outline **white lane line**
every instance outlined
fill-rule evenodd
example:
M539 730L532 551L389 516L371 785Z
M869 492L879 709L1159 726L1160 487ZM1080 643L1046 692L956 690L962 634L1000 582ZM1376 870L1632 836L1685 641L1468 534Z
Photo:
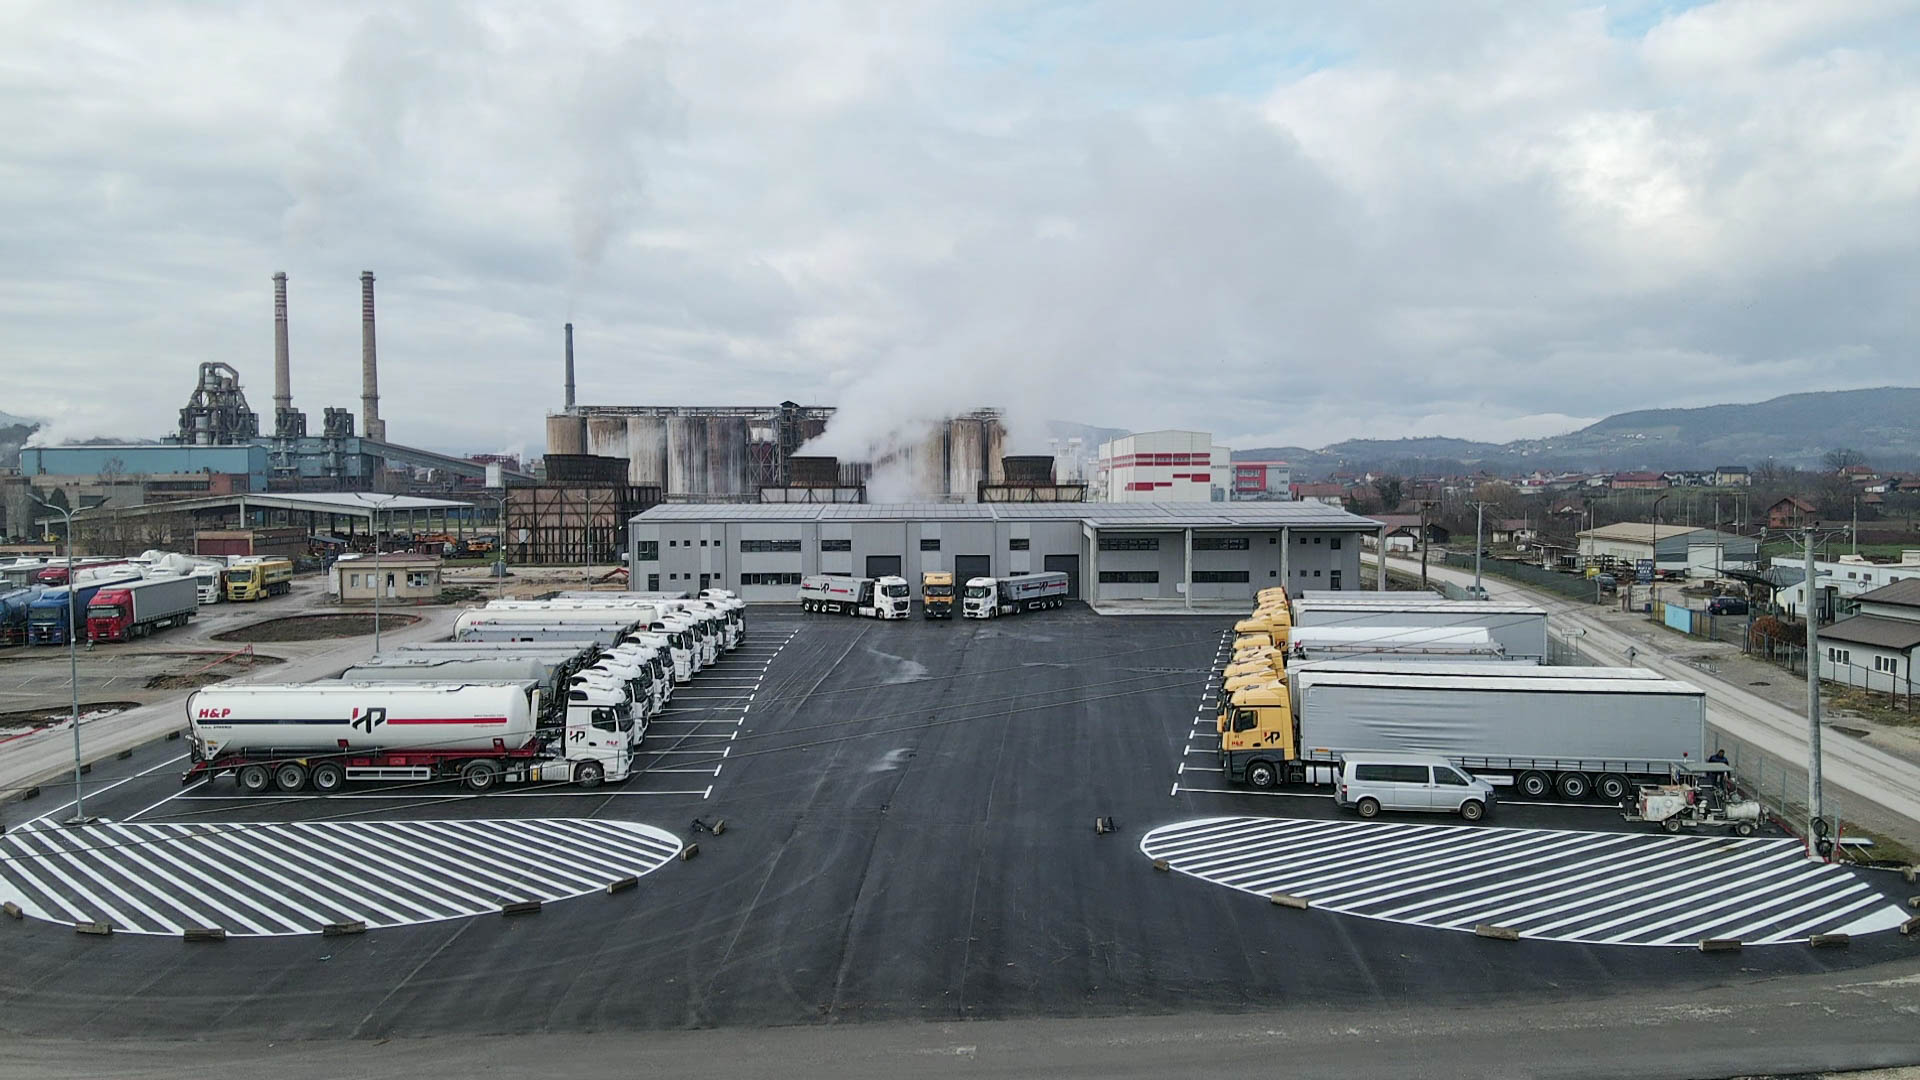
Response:
M213 780L210 776L199 780L189 785L185 785L178 791L138 811L122 820L126 822L132 822L173 800L184 796L193 791L203 788Z
M1264 791L1252 789L1224 789L1198 788L1175 784L1175 793L1213 793L1231 795L1242 795L1272 797L1286 797L1332 799L1332 793Z

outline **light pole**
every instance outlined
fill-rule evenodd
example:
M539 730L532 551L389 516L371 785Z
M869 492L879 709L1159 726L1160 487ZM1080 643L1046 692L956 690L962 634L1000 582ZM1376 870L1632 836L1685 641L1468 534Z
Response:
M1481 561L1483 550L1483 539L1482 541L1484 510L1487 504L1483 501L1479 501L1474 504L1476 508L1476 534L1474 596L1475 600L1484 599L1485 594L1481 581Z
M383 502L370 504L376 508L370 513L370 522L374 551L374 572L373 576L374 600L373 654L379 656L381 643L380 630L380 601L384 586L380 562L381 549L380 532L378 526L378 512L400 496L391 493ZM368 494L355 492L356 500L364 500L368 498Z
M1658 532L1660 519L1659 514L1661 503L1671 496L1664 493L1653 500L1650 531L1652 535L1652 542L1650 548L1650 597L1649 610L1650 618L1654 615L1653 608L1657 604L1658 542L1659 536Z
M64 823L70 826L89 825L92 820L85 815L82 782L82 758L77 676L76 585L74 578L73 551L74 534L72 512L66 507L58 506L30 496L33 501L45 509L61 514L65 521L67 616L67 632L69 651L71 701L71 719L73 750L74 815Z
M1825 842L1822 771L1820 665L1818 627L1817 582L1814 554L1814 523L1809 522L1804 535L1804 563L1806 607L1806 618L1808 725L1809 756L1808 763L1809 800L1808 819L1808 839L1822 857L1827 853L1820 848Z

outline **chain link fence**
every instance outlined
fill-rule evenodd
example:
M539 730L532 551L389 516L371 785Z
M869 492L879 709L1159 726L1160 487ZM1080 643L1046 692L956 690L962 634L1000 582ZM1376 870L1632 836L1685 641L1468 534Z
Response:
M1485 558L1481 560L1482 576L1496 576L1525 584L1590 604L1600 602L1594 582L1576 575L1562 573L1508 560ZM1443 552L1442 564L1451 568L1473 570L1475 560L1472 553Z

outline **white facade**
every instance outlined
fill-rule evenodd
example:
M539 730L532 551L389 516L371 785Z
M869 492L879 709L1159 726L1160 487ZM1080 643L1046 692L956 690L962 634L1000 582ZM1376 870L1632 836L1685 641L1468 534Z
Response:
M1901 580L1920 577L1920 550L1907 550L1900 564L1874 563L1857 556L1842 556L1834 560L1815 559L1815 570L1819 585L1837 603L1851 600L1864 593ZM1802 582L1778 591L1775 602L1795 612L1806 611L1806 585ZM1805 564L1803 556L1774 556L1772 566L1802 570Z
M1214 502L1216 486L1224 493L1229 481L1230 450L1215 447L1210 433L1172 430L1132 434L1100 445L1094 491L1103 501L1137 503Z

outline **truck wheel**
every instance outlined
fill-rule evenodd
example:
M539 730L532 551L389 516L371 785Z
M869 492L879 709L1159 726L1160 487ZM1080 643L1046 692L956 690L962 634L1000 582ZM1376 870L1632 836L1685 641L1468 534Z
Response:
M1257 761L1248 765L1246 772L1247 782L1251 787L1262 790L1269 790L1277 786L1279 779L1279 771L1275 765L1266 761Z
M578 767L575 774L575 782L581 787L589 789L596 788L602 783L604 776L604 768L597 762L585 762Z
M1542 798L1552 790L1552 780L1546 773L1538 771L1528 771L1520 775L1515 784L1520 793L1529 798Z
M469 791L484 792L493 788L498 780L500 771L498 765L490 760L479 759L468 762L463 768L461 774L462 783Z
M243 767L237 772L236 781L242 791L252 794L263 792L269 787L272 781L272 774L265 766L256 764Z
M1584 801L1591 792L1591 782L1585 774L1577 772L1568 772L1560 775L1557 786L1560 794L1569 801Z
M1596 789L1601 799L1611 803L1617 803L1625 799L1631 790L1631 786L1625 777L1617 774L1604 774L1597 782Z
M1466 800L1459 808L1460 816L1465 820L1471 822L1482 820L1485 810L1484 804L1478 800Z
M322 762L315 765L311 771L310 781L315 791L324 794L331 794L341 789L344 783L344 769L336 762Z
M1377 800L1369 797L1361 799L1357 805L1357 811L1360 817L1370 819L1377 817L1381 808Z
M309 777L307 768L295 762L288 762L279 766L274 772L274 785L282 792L297 792L306 787Z
M1683 824L1677 815L1663 820L1660 824L1662 829L1668 833L1677 834L1682 831Z
M1751 836L1755 832L1755 828L1753 824L1748 822L1741 822L1734 825L1734 830L1737 835L1743 837Z

